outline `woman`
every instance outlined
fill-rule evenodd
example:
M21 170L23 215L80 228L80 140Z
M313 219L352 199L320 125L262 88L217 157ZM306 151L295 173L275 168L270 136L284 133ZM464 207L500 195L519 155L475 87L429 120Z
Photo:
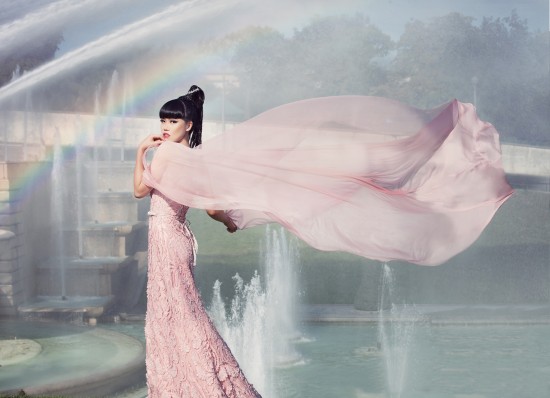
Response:
M246 379L229 349L214 327L206 312L193 279L197 244L185 218L188 207L171 200L161 192L146 185L143 178L145 169L143 159L147 149L165 142L173 142L191 149L201 144L203 92L198 86L192 86L187 94L164 104L160 111L161 133L144 138L138 147L134 175L134 194L138 199L151 194L151 208L149 214L149 258L147 296L147 310L145 326L148 398L162 397L189 398L233 397L238 398L261 397ZM224 224L229 232L235 232L237 227L224 211L208 210L208 214L214 219Z

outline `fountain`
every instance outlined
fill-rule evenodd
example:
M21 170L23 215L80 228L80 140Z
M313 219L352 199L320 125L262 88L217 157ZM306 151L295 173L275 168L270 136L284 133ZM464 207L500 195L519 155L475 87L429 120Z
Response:
M288 239L284 230L267 226L265 230L263 255L262 256L265 279L264 286L257 272L247 285L237 273L233 278L235 282L235 294L229 306L229 314L226 314L226 306L220 294L220 281L214 283L214 293L209 312L219 332L231 348L238 362L242 364L243 370L265 397L276 397L274 370L281 367L293 367L303 359L293 346L301 335L297 328L296 308L297 286L296 270L298 262L297 250L293 241Z
M105 117L96 112L94 125L92 129L93 148L85 147L83 140L77 140L73 147L66 148L64 156L62 145L63 139L58 129L53 138L53 158L51 194L52 236L54 244L51 256L38 266L36 300L26 303L18 309L28 317L61 316L64 320L83 321L88 319L93 322L110 308L123 302L130 305L125 298L124 281L137 273L138 261L133 258L139 239L143 240L144 223L138 221L137 202L132 198L130 174L134 164L112 159L112 143L121 134L115 127L119 121L113 116ZM107 91L107 103L114 108L114 95L119 88L118 73L114 73ZM72 128L84 129L81 122L76 121ZM100 86L97 88L95 103L99 103ZM122 152L124 147L120 140Z
M379 348L383 356L386 370L387 384L387 391L390 398L400 398L405 388L409 362L409 353L411 344L413 344L415 329L415 323L419 321L420 317L415 312L410 310L407 305L400 304L397 295L395 283L395 276L389 265L385 262L383 269L380 285L380 306L379 311L378 330ZM389 311L384 309L390 307Z
M66 300L67 296L66 289L66 263L63 232L65 224L64 219L64 196L65 182L63 166L63 155L61 151L60 137L58 131L55 138L52 173L52 217L51 224L53 228L54 246L57 250L57 257L59 264L59 272L60 288L59 295L62 300Z
M275 2L266 2L264 10L251 1L195 0L171 5L164 0L133 21L97 37L32 71L14 70L12 81L0 89L2 162L0 169L0 314L43 318L46 311L65 321L53 332L52 324L1 320L0 336L7 341L16 338L37 341L44 351L16 365L2 365L0 388L20 388L26 375L58 356L67 355L69 367L86 364L100 368L111 364L111 359L98 363L79 337L89 334L108 352L113 335L103 331L110 328L125 332L142 324L101 324L136 306L145 282L145 223L130 188L133 158L126 156L145 135L157 130L155 110L166 98L172 98L191 83L206 84L208 97L219 74L209 54L199 51L197 44L266 20L302 24L288 17L299 7L293 3L288 12L273 12ZM236 284L234 297L222 299L220 283L216 284L210 312L250 378L266 397L365 397L436 398L445 397L546 396L548 389L549 280L548 263L548 148L506 144L504 164L522 186L473 248L439 269L421 269L401 264L386 265L378 284L379 263L367 262L359 267L345 256L312 253L271 227L262 238L266 245L254 265L263 267L247 284L240 278L221 280L223 285ZM24 45L25 32L39 33L43 26L54 26L61 20L68 24L84 10L105 16L115 10L116 1L107 1L98 12L94 1L59 0L51 3L64 13L56 16L48 7L0 29L0 40L8 44L2 51ZM88 113L39 112L48 105L40 102L43 92L56 92L61 79L82 82L80 71L92 80L94 72L105 77L90 84ZM323 293L336 285L341 291L356 292L361 278L380 295L378 311L359 311L343 298ZM133 340L126 340L133 365L133 381L143 382L141 347ZM177 28L187 48L175 57L158 55L175 44L164 34ZM322 293L297 296L302 287L293 273L300 269L300 279L316 282L309 287ZM329 315L301 323L313 303ZM113 393L122 388L103 369L100 375ZM208 135L224 129L214 121L204 121ZM243 42L260 43L260 31L252 31ZM59 377L67 368L51 366L49 377ZM221 267L238 268L221 255L216 254ZM319 10L328 16L343 9ZM106 73L104 60L116 65ZM233 93L228 89L223 98L229 103ZM212 248L200 241L202 254ZM99 319L97 329L84 324ZM281 44L292 36L285 30ZM300 300L307 311L296 311ZM291 3L276 3L278 11ZM244 255L252 249L242 243ZM525 175L538 179L531 185ZM128 54L130 48L144 57ZM229 69L222 75L233 78ZM50 151L53 161L45 162Z

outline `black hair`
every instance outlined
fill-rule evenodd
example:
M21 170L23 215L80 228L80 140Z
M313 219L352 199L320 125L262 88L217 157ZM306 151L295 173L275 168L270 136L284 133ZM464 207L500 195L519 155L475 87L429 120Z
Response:
M189 143L191 148L198 146L202 143L203 104L205 99L205 95L202 89L196 85L192 85L189 90L188 93L176 99L169 101L162 106L159 112L159 117L162 119L182 119L188 122L192 121L192 127L190 133Z

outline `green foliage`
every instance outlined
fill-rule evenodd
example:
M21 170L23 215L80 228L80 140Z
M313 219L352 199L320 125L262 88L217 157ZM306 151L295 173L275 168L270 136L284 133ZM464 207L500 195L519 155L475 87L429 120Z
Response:
M418 107L430 108L456 98L462 101L475 103L481 117L494 124L500 132L503 140L550 146L548 127L550 123L549 32L537 33L529 31L526 23L515 11L507 18L485 18L477 25L474 18L455 13L432 19L428 22L410 21L397 44L362 15L351 16L336 16L318 19L287 38L278 32L267 28L255 28L231 42L232 66L242 85L232 94L234 103L243 104L249 117L272 107L288 102L312 97L349 94L376 95L399 99Z
M385 79L385 72L378 62L382 57L386 56L392 47L391 39L370 23L368 19L360 14L353 17L343 16L317 19L301 30L296 30L291 38L286 38L281 34L271 29L257 28L252 40L243 40L237 43L232 60L232 65L242 84L241 98L235 102L245 102L250 116L286 102L312 97L347 94L374 94L378 85Z
M484 18L479 26L475 26L472 18L455 13L433 19L429 24L417 21L409 23L397 45L397 50L391 66L393 77L387 89L389 95L417 106L432 107L453 98L476 104L481 117L493 123L509 141L550 144L548 128L550 81L548 77L548 34L537 34L529 32L526 23L515 13L506 18Z

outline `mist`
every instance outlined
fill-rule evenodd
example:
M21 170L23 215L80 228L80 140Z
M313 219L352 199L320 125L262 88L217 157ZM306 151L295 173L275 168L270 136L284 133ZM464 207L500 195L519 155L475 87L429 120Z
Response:
M155 2L103 2L62 0L38 2L13 7L11 20L4 20L0 30L0 53L5 59L0 70L4 79L0 92L0 107L7 109L23 108L31 95L34 109L93 113L95 90L105 91L114 71L131 82L134 90L147 87L147 98L128 98L126 107L144 116L154 115L159 103L181 94L193 82L205 85L208 97L218 101L206 102L206 113L216 119L221 96L236 111L223 117L239 121L283 103L316 96L353 94L385 96L398 99L419 107L433 107L454 98L475 104L481 116L497 126L507 141L545 145L550 142L549 134L541 130L548 125L549 85L547 77L549 65L548 35L540 16L548 14L548 6L544 1L515 4L506 2L468 2L455 6L450 2L439 2L433 7L427 2L412 7L403 2L345 1L337 4L323 1L291 2L217 1ZM58 51L35 60L41 40L48 40ZM223 89L214 77L227 76ZM497 102L506 97L506 104Z
M389 265L344 253L318 251L276 229L263 231L259 227L228 234L201 211L191 209L187 215L200 247L197 258L196 282L205 304L212 302L225 332L239 336L241 331L253 333L254 344L235 339L253 357L270 360L270 355L285 357L282 370L263 371L254 358L245 360L275 397L277 387L305 397L318 384L318 396L350 396L330 389L355 386L355 397L394 391L391 396L442 396L496 393L538 396L548 391L547 381L539 376L548 370L546 346L541 345L550 321L550 34L548 0L5 0L0 3L0 316L31 317L102 324L124 318L139 322L146 309L148 198L137 201L133 195L132 179L138 142L158 130L158 107L185 93L193 83L205 91L203 140L281 104L323 96L384 96L427 110L456 99L474 105L481 120L494 124L500 135L503 171L515 190L473 245L437 268L392 261ZM20 390L37 377L29 371L51 367L55 377L65 373L54 366L5 367L1 376ZM367 321L348 335L348 324L310 327L307 321ZM224 311L233 296L232 314L246 313L245 308L256 308L238 321L225 317ZM318 356L323 371L308 352L309 347L335 347L334 355L322 350ZM271 345L283 335L299 351ZM95 355L69 355L80 365ZM91 369L102 369L110 360L102 357ZM322 335L337 326L327 346ZM362 374L346 366L369 365ZM38 338L43 327L34 327L31 338ZM406 358L411 353L415 365L407 369ZM403 325L418 325L419 334ZM143 382L143 369L133 369ZM408 388L402 376L409 372ZM456 330L440 326L460 325ZM333 361L342 356L343 366ZM311 369L309 380L302 371ZM119 367L125 376L130 368ZM484 330L481 324L496 324Z

